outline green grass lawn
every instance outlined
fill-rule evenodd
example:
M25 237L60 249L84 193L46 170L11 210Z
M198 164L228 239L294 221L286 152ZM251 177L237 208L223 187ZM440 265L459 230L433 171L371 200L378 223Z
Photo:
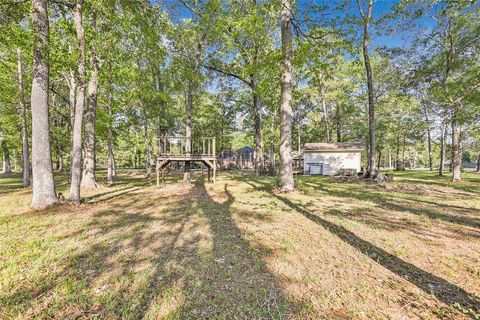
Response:
M242 172L220 173L215 186L206 182L199 172L194 175L195 182L189 186L183 186L175 175L158 188L138 171L121 171L114 186L83 191L83 203L79 206L64 204L42 211L30 211L31 190L22 188L20 175L0 176L0 319L371 319L480 319L480 174L464 173L462 182L456 183L427 171L394 172L394 183L338 183L327 177L296 177L297 191L288 194L278 193L273 177L254 177ZM57 178L58 191L68 194L68 181L60 174ZM99 182L105 182L105 172L98 172Z

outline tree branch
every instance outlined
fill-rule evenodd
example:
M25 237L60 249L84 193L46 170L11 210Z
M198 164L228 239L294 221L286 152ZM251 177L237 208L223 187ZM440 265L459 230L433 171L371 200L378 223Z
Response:
M187 3L183 0L179 0L179 2L183 4L187 9L196 15L200 17L201 17L201 15L196 9L192 7Z
M57 91L55 89L52 84L49 89L54 93L61 97L64 102L69 105L70 103L70 101L64 96Z
M206 69L212 70L222 74L226 76L229 76L235 78L239 80L250 87L254 86L252 82L245 79L239 75L210 65L201 64L201 68L202 67Z
M60 5L67 7L71 9L74 9L75 8L75 4L74 3L66 2L68 1L58 0L51 0L51 2L55 4Z
M7 65L4 61L0 60L0 64L2 64L6 69L7 67L7 69L10 73L15 74L15 73L11 67Z

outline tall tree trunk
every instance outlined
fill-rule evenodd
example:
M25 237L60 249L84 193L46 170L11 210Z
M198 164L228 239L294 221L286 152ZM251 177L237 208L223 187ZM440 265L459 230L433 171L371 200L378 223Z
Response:
M258 95L255 91L256 89L256 75L251 79L254 84L252 88L253 98L254 124L255 134L254 138L255 146L255 154L254 165L255 171L257 175L264 175L264 159L263 150L264 146L263 131L263 117L260 103Z
M49 206L53 204L57 201L51 159L49 119L48 105L49 71L48 59L49 51L49 31L48 6L46 0L32 0L32 23L35 35L34 40L33 63L33 73L31 97L32 127L32 205L34 209L41 209Z
M141 155L139 145L138 135L137 128L134 126L133 128L135 136L135 142L133 146L134 150L133 151L134 160L133 161L135 170L138 166L139 166L141 161L140 162Z
M163 134L163 130L161 121L161 117L162 116L158 115L157 122L157 157L161 157L160 156L162 153L164 148L162 138Z
M368 0L368 7L366 15L358 2L357 1L363 22L363 42L362 40L364 62L365 66L367 80L368 100L368 113L369 135L369 143L368 166L368 172L366 173L366 177L373 177L376 173L376 162L375 127L375 119L374 112L375 108L374 101L374 94L373 75L369 55L369 42L370 38L369 33L369 25L372 16L373 0Z
M148 133L148 121L146 108L144 104L142 102L142 108L144 127L144 138L146 146L146 157L145 161L146 171L146 177L150 177L152 173L152 149L151 140Z
M117 173L116 169L117 169L116 163L117 164L116 160L114 156L114 149L112 152L112 159L113 167L112 165L113 170L112 174L114 178L116 175L116 171Z
M28 131L26 109L25 97L24 90L24 80L23 78L24 74L22 56L22 52L20 48L17 48L17 65L18 79L19 101L19 112L21 117L22 125L22 159L23 163L22 167L23 173L23 186L27 187L30 186L30 167L29 152L28 135Z
M83 22L83 0L77 0L75 5L74 14L74 19L77 37L78 49L78 60L77 64L78 70L78 80L76 96L75 115L74 119L73 132L72 160L71 167L71 176L70 201L76 203L80 203L80 188L82 173L82 130L83 120L84 102L85 90L84 86L85 76L85 40Z
M342 142L342 127L341 120L340 105L337 103L335 110L336 129L337 142Z
M197 86L195 79L191 78L188 82L186 108L186 148L185 150L187 154L191 154L192 142L192 121L193 101ZM203 51L203 42L204 34L202 37L197 43L197 48L194 59L194 63L192 67L192 74L196 76L199 72L199 69L202 51ZM184 173L183 182L187 184L191 182L191 161L185 161Z
M380 168L381 164L382 156L382 150L381 148L378 152L378 157L377 168Z
M388 169L391 170L392 168L392 160L391 149L389 146L388 151L388 161L389 165Z
M325 94L324 90L325 91L324 85L322 84L320 89L321 93L321 100L324 116L324 121L326 136L326 143L330 143L331 141L330 130L328 118L328 112L326 104Z
M77 83L74 70L70 68L68 74L68 76L66 76L67 82L69 89L69 114L70 120L69 124L71 133L73 130L74 121L75 117L75 109L76 91ZM68 52L69 54L73 54L73 50L71 45L69 45L68 48Z
M433 171L433 163L432 146L431 129L430 124L427 128L428 149L429 163L429 170L432 171Z
M64 166L63 153L62 149L59 143L56 144L57 154L57 165L56 169L58 172L62 172L64 170Z
M270 146L269 150L270 166L270 174L274 175L275 171L275 137L274 135L275 123L276 114L275 110L272 114L271 125L271 129Z
M185 151L187 155L191 155L192 131L192 120L193 98L193 80L190 80L188 84L186 105L185 108L186 113L185 124L185 132L186 140ZM185 161L184 173L183 182L187 184L191 182L191 165L190 161Z
M401 169L400 164L401 166L400 157L400 137L401 136L397 135L396 156L395 163L395 167L397 171L400 171Z
M113 120L113 101L112 84L110 83L108 91L108 101L107 110L109 118L108 119L107 145L108 151L108 156L107 179L107 184L109 185L113 184L113 178L115 175L114 164L113 141L113 124L112 126ZM110 68L111 71L111 65Z
M282 53L281 80L281 95L280 114L281 118L280 133L280 188L286 191L290 191L294 189L294 183L292 165L291 134L292 136L292 49L291 40L292 42L291 25L291 15L290 0L282 0L281 27Z
M440 144L440 155L439 172L439 176L443 176L444 174L445 151L446 137L446 124L444 123L443 122L441 127Z
M297 125L297 141L298 147L297 145L298 152L299 158L300 156L302 147L301 149L301 129L300 122L298 122Z
M96 181L95 172L96 163L95 144L95 130L96 116L97 102L99 79L98 80L99 68L99 62L94 43L90 43L90 61L92 70L88 86L88 93L85 128L85 154L83 175L81 183L83 187L90 188L95 188L98 186ZM93 15L90 22L93 30L96 30L96 17Z
M451 169L453 174L452 181L461 181L461 161L460 138L460 128L457 122L457 113L456 106L452 113L451 129L452 131L452 150Z
M69 89L69 118L70 147L70 153L69 158L70 168L72 163L73 151L73 131L75 115L76 92L77 87L77 83L75 74L74 70L70 69L67 78L66 76ZM71 45L69 45L68 51L71 55L73 50Z
M254 70L250 75L250 85L252 92L253 105L254 121L254 141L255 145L254 160L254 170L257 175L263 175L265 170L264 159L264 153L263 155L264 148L263 125L263 117L261 107L260 98L257 91L258 77L257 71L258 67L259 45L255 43L251 62ZM257 0L252 0L252 4L255 8L257 5Z
M69 121L70 132L73 139L73 133L72 135L73 130L75 115L76 94L77 90L77 83L74 71L73 70L69 70L68 78L69 88L69 109L70 123ZM73 141L71 141L71 145L73 145Z
M480 153L479 153L477 158L477 162L476 171L477 173L480 172Z
M161 113L159 113L157 117L157 129L156 133L157 139L157 158L160 156L163 148L162 145L163 143L161 138L163 130L162 129L162 122ZM154 73L155 87L157 92L160 92L160 86L159 75L157 71ZM161 111L163 106L159 106Z
M9 174L12 172L11 165L9 149L6 141L3 137L1 140L1 146L3 158L3 161L2 174Z

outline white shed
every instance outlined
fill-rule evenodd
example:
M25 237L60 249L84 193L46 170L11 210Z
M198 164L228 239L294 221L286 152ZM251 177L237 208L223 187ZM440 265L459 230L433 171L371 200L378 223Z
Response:
M340 170L345 169L355 170L358 173L361 169L361 154L363 150L363 143L340 142L342 143L306 143L303 148L304 160L304 173L308 175L333 175L338 174Z

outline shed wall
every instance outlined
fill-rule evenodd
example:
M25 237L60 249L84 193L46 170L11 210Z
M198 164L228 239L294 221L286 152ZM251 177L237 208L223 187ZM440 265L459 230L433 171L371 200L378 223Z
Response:
M310 167L307 163L323 163L323 175L333 175L337 173L340 169L356 169L359 173L361 169L361 152L323 152L304 152L304 171L307 173Z

